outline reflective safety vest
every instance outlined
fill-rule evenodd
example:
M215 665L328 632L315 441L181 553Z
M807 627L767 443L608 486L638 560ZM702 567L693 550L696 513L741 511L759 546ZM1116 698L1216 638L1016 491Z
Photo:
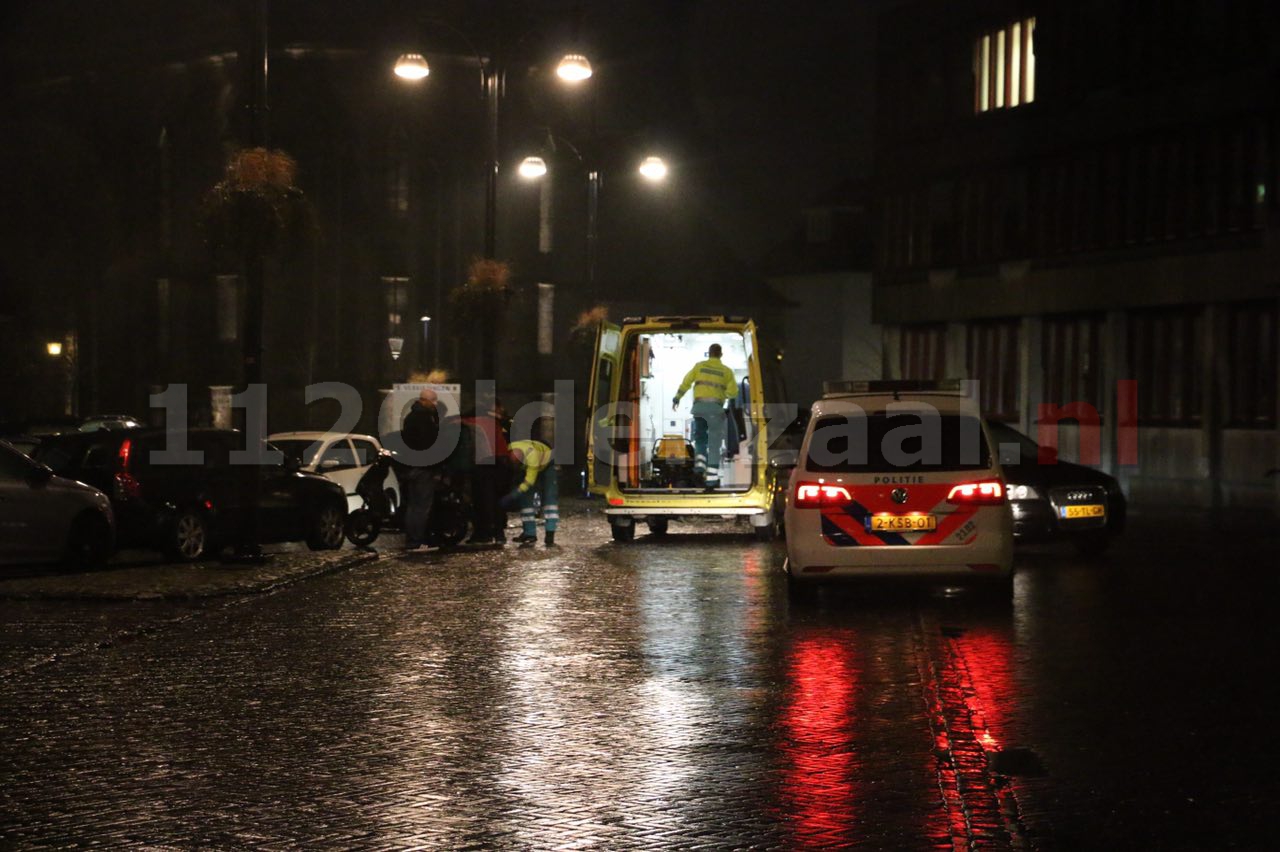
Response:
M720 358L712 357L695 364L685 376L675 396L678 403L692 384L694 401L707 399L722 403L736 396L738 391L735 376L732 369L723 365Z
M517 488L517 492L526 492L533 488L537 481L538 475L552 463L552 450L548 445L532 440L525 441L514 441L509 444L509 450L518 450L522 452L525 471L524 479Z

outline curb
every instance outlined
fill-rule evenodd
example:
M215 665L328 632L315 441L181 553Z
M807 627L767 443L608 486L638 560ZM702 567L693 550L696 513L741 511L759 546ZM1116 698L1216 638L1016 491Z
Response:
M386 553L354 551L349 556L319 565L313 570L304 570L281 577L266 577L241 585L206 590L181 590L151 593L136 593L87 590L79 592L19 591L7 592L0 586L0 600L20 601L157 602L184 602L241 597L272 592L300 581L321 576L384 558ZM189 566L173 566L174 570L185 570ZM156 566L157 571L168 566Z

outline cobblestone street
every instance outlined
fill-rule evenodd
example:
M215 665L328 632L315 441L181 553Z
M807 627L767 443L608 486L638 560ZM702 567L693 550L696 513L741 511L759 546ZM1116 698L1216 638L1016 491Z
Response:
M779 570L784 548L756 543L733 525L674 525L668 538L615 545L603 520L579 506L568 518L561 547L402 555L389 538L379 559L346 549L329 570L213 596L45 595L50 583L7 588L0 702L0 839L9 847L119 846L252 848L607 849L1261 848L1276 799L1268 733L1274 707L1261 684L1275 650L1273 532L1226 551L1209 547L1201 527L1141 517L1109 557L1092 563L1052 548L1023 552L1011 608L937 590L827 589L814 602L790 603Z

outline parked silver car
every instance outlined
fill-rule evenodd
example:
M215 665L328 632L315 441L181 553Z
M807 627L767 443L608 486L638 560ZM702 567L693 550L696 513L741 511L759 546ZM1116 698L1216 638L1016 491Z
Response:
M77 481L54 475L50 468L34 461L7 443L0 440L0 564L18 564L61 560L81 567L96 567L104 565L114 551L115 533L114 517L109 499L100 491Z

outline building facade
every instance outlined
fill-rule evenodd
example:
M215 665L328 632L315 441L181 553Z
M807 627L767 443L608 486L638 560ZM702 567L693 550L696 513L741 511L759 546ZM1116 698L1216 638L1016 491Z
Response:
M1100 428L1100 459L1085 458L1121 476L1134 499L1203 507L1277 507L1278 432L1277 314L1280 297L1277 166L1280 155L1280 36L1262 0L1136 0L1123 8L1096 0L987 1L971 3L911 2L888 5L879 17L875 175L876 243L873 316L884 332L885 375L910 378L957 376L977 379L986 411L1034 435L1042 421L1062 419L1064 456L1089 448L1079 430Z

